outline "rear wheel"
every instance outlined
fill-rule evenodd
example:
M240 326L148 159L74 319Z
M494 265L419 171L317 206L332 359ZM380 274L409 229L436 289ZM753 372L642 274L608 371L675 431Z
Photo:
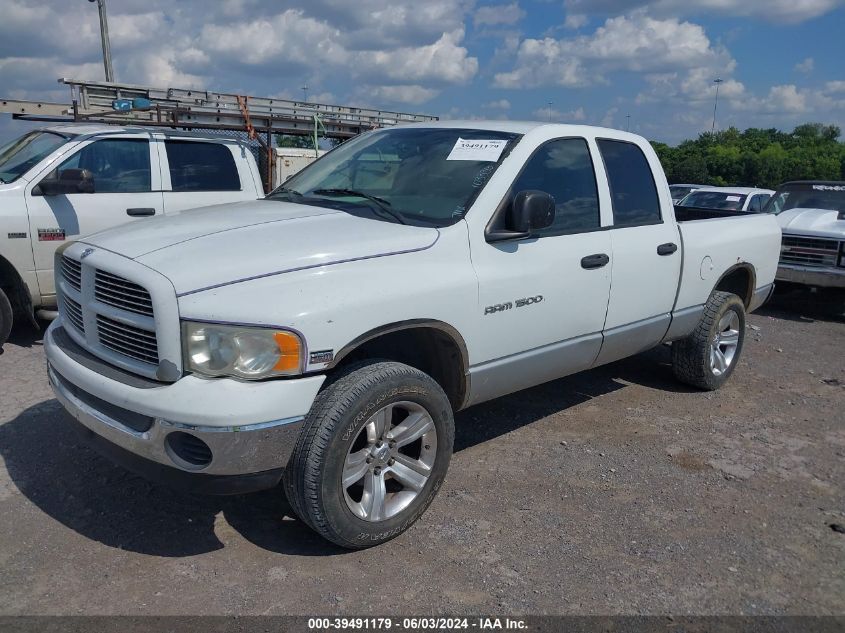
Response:
M672 363L674 374L680 381L704 390L715 390L722 386L733 372L737 364L743 348L745 331L745 310L743 302L736 294L720 291L714 291L706 303L701 319L693 332L687 337L672 343Z
M328 540L349 549L363 549L394 538L413 524L430 504L442 484L451 457L454 434L453 415L447 396L432 378L416 369L396 362L374 361L349 368L320 392L305 423L284 478L285 489L292 507L302 520Z
M10 333L13 322L13 311L9 300L3 289L0 289L0 348L6 342Z

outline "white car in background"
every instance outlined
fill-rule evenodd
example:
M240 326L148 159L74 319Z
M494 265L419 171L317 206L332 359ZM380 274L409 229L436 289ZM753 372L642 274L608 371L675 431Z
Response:
M683 183L685 184L673 184L669 186L670 191L673 203L678 205L684 197L696 190L707 187L706 185Z
M768 189L737 187L708 187L694 190L681 200L678 206L729 211L755 213L761 213L769 199L775 192Z
M783 232L780 261L777 276L779 281L817 287L845 289L845 182L795 181L782 184L767 206L765 211L776 215Z

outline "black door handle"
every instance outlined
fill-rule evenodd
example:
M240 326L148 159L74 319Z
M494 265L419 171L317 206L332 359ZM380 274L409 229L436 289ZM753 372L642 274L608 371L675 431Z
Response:
M657 254L661 256L667 256L672 254L676 252L678 248L677 244L673 243L667 243L657 246Z
M126 211L127 215L135 217L148 216L152 216L156 214L156 208L128 208Z
M581 259L581 266L585 269L595 269L600 268L609 263L610 259L607 254L596 254L592 255L586 256Z

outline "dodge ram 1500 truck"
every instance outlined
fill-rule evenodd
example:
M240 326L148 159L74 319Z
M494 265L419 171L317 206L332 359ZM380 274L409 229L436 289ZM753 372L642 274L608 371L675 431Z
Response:
M191 133L111 126L64 124L28 132L0 148L0 347L6 341L15 317L32 320L34 308L46 316L57 307L52 265L55 251L63 242L143 218L217 203L259 199L264 193L255 159L246 146L233 139Z
M221 206L151 220L130 230L112 229L65 247L56 258L61 313L44 338L51 384L57 397L95 446L134 471L198 491L232 493L283 485L295 514L324 537L347 548L365 548L399 535L422 515L443 483L452 452L454 411L671 342L674 371L680 380L707 391L720 387L736 368L743 346L746 313L760 306L772 291L780 247L780 229L771 214L676 223L670 192L656 154L644 138L615 130L569 125L467 121L404 126L365 133L326 154L262 200Z

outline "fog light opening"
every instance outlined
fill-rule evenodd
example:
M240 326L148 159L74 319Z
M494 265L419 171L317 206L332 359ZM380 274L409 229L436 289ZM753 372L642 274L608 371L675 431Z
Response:
M177 431L168 434L165 440L165 446L167 454L176 465L187 470L201 470L210 464L213 456L210 447L201 439L188 433Z

